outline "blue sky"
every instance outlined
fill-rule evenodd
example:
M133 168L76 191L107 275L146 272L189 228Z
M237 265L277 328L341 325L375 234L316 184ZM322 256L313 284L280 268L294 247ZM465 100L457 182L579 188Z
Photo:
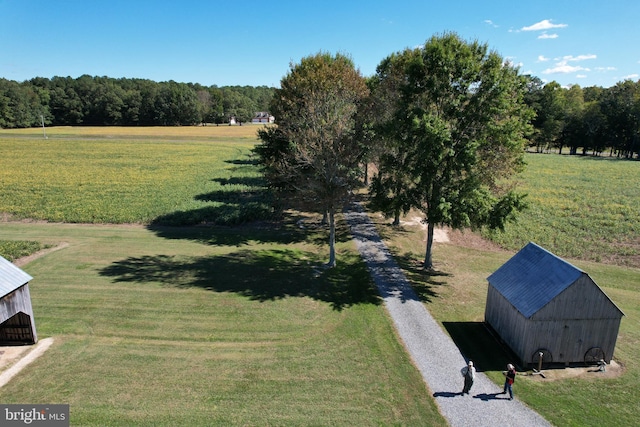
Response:
M521 72L534 75L546 82L554 80L563 85L598 86L609 87L625 79L640 80L640 2L635 0L581 1L566 0L521 2L511 1L440 1L316 0L224 1L171 0L0 0L0 77L18 81L41 77L88 75L199 83L203 85L260 85L277 86L291 64L320 51L349 54L364 76L372 75L381 60L392 53L421 45L433 35L453 31L465 39L481 41L519 67Z

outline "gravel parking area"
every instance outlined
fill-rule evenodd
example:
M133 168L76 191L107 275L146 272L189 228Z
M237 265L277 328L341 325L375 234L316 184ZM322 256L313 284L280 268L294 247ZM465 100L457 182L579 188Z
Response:
M442 329L419 300L403 273L380 238L366 213L358 205L354 205L345 215L358 249L366 263L390 314L400 337L432 393L441 412L451 426L548 426L552 425L517 399L517 385L515 389L516 397L513 401L508 400L508 395L501 394L502 388L493 383L483 373L477 373L471 393L467 395L461 395L463 380L459 370L468 363L452 340Z

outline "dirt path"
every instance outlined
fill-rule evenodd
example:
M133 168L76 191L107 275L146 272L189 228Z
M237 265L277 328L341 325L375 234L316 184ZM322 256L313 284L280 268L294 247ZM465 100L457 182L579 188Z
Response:
M53 338L46 338L41 340L36 344L32 346L22 346L0 347L0 387L4 386L17 374L24 368L40 356L50 347L53 342ZM9 366L6 370L2 370L2 368Z
M21 267L38 258L45 255L58 250L63 249L69 246L69 243L64 242L56 246L42 250L28 256L23 257L18 259L12 263L18 267Z

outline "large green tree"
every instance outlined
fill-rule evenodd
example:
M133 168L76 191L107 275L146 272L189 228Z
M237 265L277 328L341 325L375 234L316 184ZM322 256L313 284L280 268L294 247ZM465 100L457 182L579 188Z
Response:
M466 42L453 32L430 38L424 46L411 54L404 67L405 73L393 121L394 140L403 145L399 148L413 154L411 164L403 166L410 171L417 188L418 202L417 206L424 214L428 229L424 268L433 268L432 248L435 225L446 225L456 229L482 227L502 227L515 211L524 207L523 196L504 186L505 178L522 168L525 143L524 135L530 130L529 121L533 113L523 104L527 80L499 55L477 41Z
M419 50L406 50L400 53L393 54L382 60L376 69L376 73L369 81L373 103L371 120L374 138L373 143L374 162L377 167L370 186L370 208L384 213L386 217L393 217L393 225L399 225L401 214L407 214L416 203L416 184L411 174L410 166L414 159L415 151L405 143L405 135L396 130L394 114L401 96L401 90L406 78L406 67L408 62L412 61L414 56L419 54Z
M365 150L356 137L357 112L360 104L369 93L365 81L349 57L339 54L321 53L303 58L299 64L292 64L289 72L281 81L281 88L276 90L271 109L277 121L278 133L261 133L264 144L272 144L279 157L270 156L275 150L265 149L261 151L267 160L272 180L277 180L293 189L296 198L304 201L307 206L328 215L330 231L329 242L330 251L328 266L336 266L335 245L335 213L342 208L352 190L358 185L362 170L360 166Z

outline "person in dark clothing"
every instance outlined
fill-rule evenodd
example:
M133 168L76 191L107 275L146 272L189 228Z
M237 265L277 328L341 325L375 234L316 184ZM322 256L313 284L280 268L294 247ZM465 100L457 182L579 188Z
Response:
M508 390L509 396L509 400L513 400L513 391L512 387L515 380L516 372L514 365L508 363L507 367L507 371L503 371L503 375L505 375L505 379L504 388L502 394L506 394Z

